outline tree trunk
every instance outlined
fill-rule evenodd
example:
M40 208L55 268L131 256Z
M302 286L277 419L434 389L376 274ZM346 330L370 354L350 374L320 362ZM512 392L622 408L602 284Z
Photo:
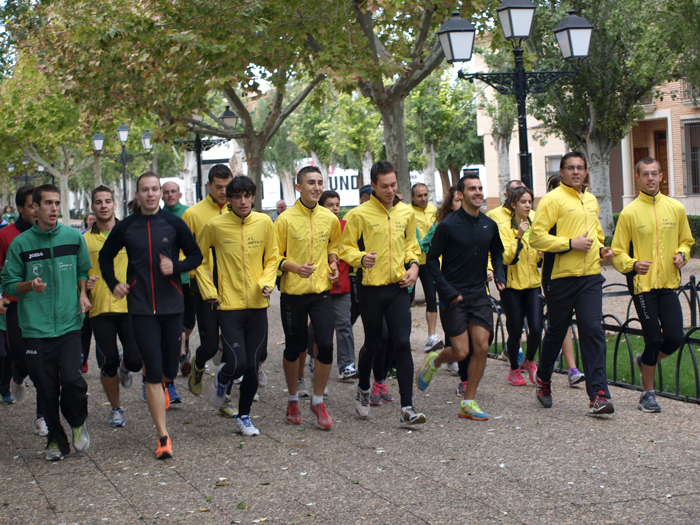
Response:
M99 152L93 152L94 179L94 186L95 188L103 184L101 172L101 158Z
M406 143L404 109L404 100L400 97L387 95L381 104L378 104L378 108L381 113L387 159L393 163L397 169L398 187L402 194L404 202L410 203L410 179L407 148Z
M185 151L182 157L182 164L181 175L184 182L181 191L183 195L184 204L190 206L196 203L196 154L192 151Z
M452 185L457 186L458 183L460 178L461 172L461 167L449 166L449 168L448 168L450 172L452 181Z
M70 226L70 201L69 178L68 173L61 171L59 178L61 199L61 203L60 205L62 218L61 223L66 226Z
M443 192L443 199L447 196L450 188L451 187L450 180L449 176L447 171L443 170L439 170L439 172L442 184Z
M423 172L424 182L427 187L429 196L429 204L436 205L435 188L435 179L434 175L436 170L435 166L436 162L434 145L431 144L429 147L424 146L424 154L427 148L428 159L427 163L423 168Z
M282 189L282 197L285 202L288 206L292 206L295 202L296 198L294 188L294 173L290 171L280 170L278 175L279 177Z
M598 133L593 137L587 137L586 142L582 150L587 158L592 189L592 193L596 196L599 206L599 218L603 231L606 236L612 235L613 223L611 195L609 177L610 159L612 147L610 141Z
M360 174L358 174L358 187L360 188L364 185L369 184L371 179L370 172L371 172L371 168L374 162L372 151L369 143L367 143L366 148L362 156L362 170Z
M84 190L81 192L82 194L84 204L84 208L86 211L91 211L91 193L88 191Z
M498 157L498 169L499 191L499 195L501 204L504 204L504 198L505 188L507 184L511 179L510 161L509 154L510 141L512 134L506 136L502 135L498 135L498 138L494 138Z
M257 189L254 201L255 209L262 210L262 176L263 168L264 150L267 144L267 141L256 135L245 137L245 147L248 170L248 176L253 180L256 185Z
M160 153L158 149L154 148L152 148L151 167L151 171L155 173L157 175L159 175L159 155Z
M234 140L233 143L234 148L234 152L229 162L233 176L235 177L243 175L243 147L239 143L239 142Z
M328 172L328 166L320 160L319 156L313 149L310 153L311 158L315 166L319 168L321 172L323 180L323 185L324 189L329 189Z

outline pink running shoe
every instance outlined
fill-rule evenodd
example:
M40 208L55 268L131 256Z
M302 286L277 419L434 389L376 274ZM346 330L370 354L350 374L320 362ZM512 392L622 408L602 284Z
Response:
M537 365L533 362L528 363L526 360L522 364L522 369L524 369L528 374L530 382L534 385L536 385L536 381Z
M516 370L511 370L507 376L508 380L514 386L526 386L527 382L523 379L520 368Z

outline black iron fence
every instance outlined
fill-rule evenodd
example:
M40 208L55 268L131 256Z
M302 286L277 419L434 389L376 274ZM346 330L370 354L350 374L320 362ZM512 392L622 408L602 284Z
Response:
M666 359L675 361L675 379L665 382L661 362L657 366L656 389L659 396L700 404L700 376L696 354L696 349L700 349L700 328L697 317L700 310L700 297L695 276L691 275L688 282L677 290L683 309L689 320L689 327L685 329L685 336L679 350ZM603 313L603 327L606 332L606 341L612 335L614 339L612 362L612 369L608 365L608 383L625 388L642 390L638 383L639 373L634 364L634 350L630 336L642 336L638 318L634 317L633 302L625 284L614 283L603 286L603 297L629 297L624 321L614 314ZM491 298L495 318L494 327L494 340L489 352L489 357L500 357L506 342L505 316L499 301ZM573 347L576 366L580 368L580 350L575 316L572 320ZM682 388L680 379L683 375L687 376L690 368L690 376L694 378L694 386ZM555 372L567 373L561 354L555 367ZM620 373L621 364L630 374L629 383ZM682 360L687 353L691 358Z

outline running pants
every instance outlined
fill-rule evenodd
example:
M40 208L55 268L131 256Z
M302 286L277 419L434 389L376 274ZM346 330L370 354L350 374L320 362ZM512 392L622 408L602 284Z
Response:
M32 375L40 379L36 384L37 396L41 398L43 413L49 432L47 439L47 445L55 439L64 455L70 453L70 444L60 420L59 409L71 427L80 427L85 421L88 414L87 392L88 387L81 370L82 363L81 330L74 330L60 337L43 339L27 339L26 363Z
M336 362L340 373L349 365L355 365L355 358L354 337L351 320L351 293L344 294L331 294L331 299L333 304L335 319L335 327L337 354ZM313 346L315 343L315 336L312 324L309 328L309 343L308 347L311 351L310 355L313 356Z
M12 379L12 361L6 350L6 334L4 330L0 332L0 396L3 397L10 395L10 382Z
M182 284L182 289L184 301L184 306L185 310L183 316L183 329L190 330L194 329L196 321L195 294L191 290L189 282Z
M317 294L293 295L281 293L280 306L282 323L285 335L285 343L284 358L289 362L296 362L301 353L307 350L308 340L308 318L312 323L318 351L317 360L324 364L332 364L333 358L333 336L335 324L335 316L330 291Z
M207 361L213 358L218 350L219 340L219 318L217 312L217 304L203 300L200 293L195 293L194 297L197 322L200 338L200 346L197 348L195 358L195 366L200 369L204 368Z
M543 299L540 294L540 287L522 290L507 288L501 291L501 302L506 315L506 326L508 333L507 349L511 370L516 370L520 368L518 364L518 354L525 318L527 318L529 333L527 339L526 359L530 361L534 360L536 352L541 342L543 326Z
M458 362L458 366L460 381L463 382L468 381L468 369L473 353L471 350L472 346L471 338L469 338L469 344L470 352L464 359ZM444 323L448 316L443 317L445 312L444 308L440 307L439 311L441 322L443 325L443 331L445 327ZM446 333L444 342L445 348L452 346L450 338ZM494 332L492 331L489 341L489 345L491 344Z
M550 381L555 362L571 322L572 315L575 310L581 347L581 357L586 377L586 389L591 401L601 389L610 398L606 373L606 343L602 323L602 284L605 280L600 274L582 277L569 277L550 280L546 286L547 307L549 319L548 327L541 347L538 377L544 381Z
M12 362L12 377L16 384L21 384L25 379L29 375L37 390L36 403L36 418L42 418L41 400L38 394L38 388L39 378L33 375L26 365L26 343L19 326L18 311L16 302L11 302L8 306L6 317L6 350Z
M81 338L82 360L83 364L87 363L89 355L92 337L93 333L93 329L91 325L91 320L87 314L84 319L83 325L81 331Z
M146 373L145 377L146 383L161 383L165 380L171 380L176 377L179 369L179 360L181 347L182 329L182 313L165 315L132 315L132 322L137 345L142 358Z
M679 299L674 290L666 289L659 289L633 296L634 303L644 334L645 347L641 360L644 365L655 366L660 352L667 355L674 353L680 346L684 337L683 324L683 315Z
M120 365L120 359L117 341L117 335L122 344L124 365L127 370L134 372L140 371L143 363L135 338L131 315L127 314L118 314L114 315L104 314L90 318L96 342L96 355L99 367L103 376L111 378L116 376Z
M359 378L359 389L366 391L370 389L370 378L375 359L382 349L382 335L384 319L386 322L389 336L393 342L395 360L401 400L401 406L412 406L413 382L413 361L410 344L411 321L410 302L408 291L396 283L382 286L359 286L360 310L366 338L364 350L360 353L358 366Z
M419 268L419 278L421 282L424 293L426 305L426 312L437 312L437 293L434 281L427 265L421 265ZM412 304L415 297L415 285L410 293L410 300Z
M221 383L226 383L243 376L240 387L239 410L239 415L249 415L253 400L258 388L258 365L267 342L267 331L268 327L267 308L257 309L218 311L225 363L219 374Z

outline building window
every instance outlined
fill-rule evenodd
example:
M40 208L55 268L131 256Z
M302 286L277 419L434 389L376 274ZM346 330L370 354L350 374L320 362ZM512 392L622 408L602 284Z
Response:
M695 100L700 98L700 89L697 87L689 83L686 79L682 79L680 85L681 96L681 100Z
M700 194L700 119L694 119L690 120L685 120L681 122L682 131L684 176L684 192L686 195L693 194Z
M557 155L553 156L545 156L546 174L546 180L549 181L550 177L555 174L559 173L560 163L561 163L562 155Z

